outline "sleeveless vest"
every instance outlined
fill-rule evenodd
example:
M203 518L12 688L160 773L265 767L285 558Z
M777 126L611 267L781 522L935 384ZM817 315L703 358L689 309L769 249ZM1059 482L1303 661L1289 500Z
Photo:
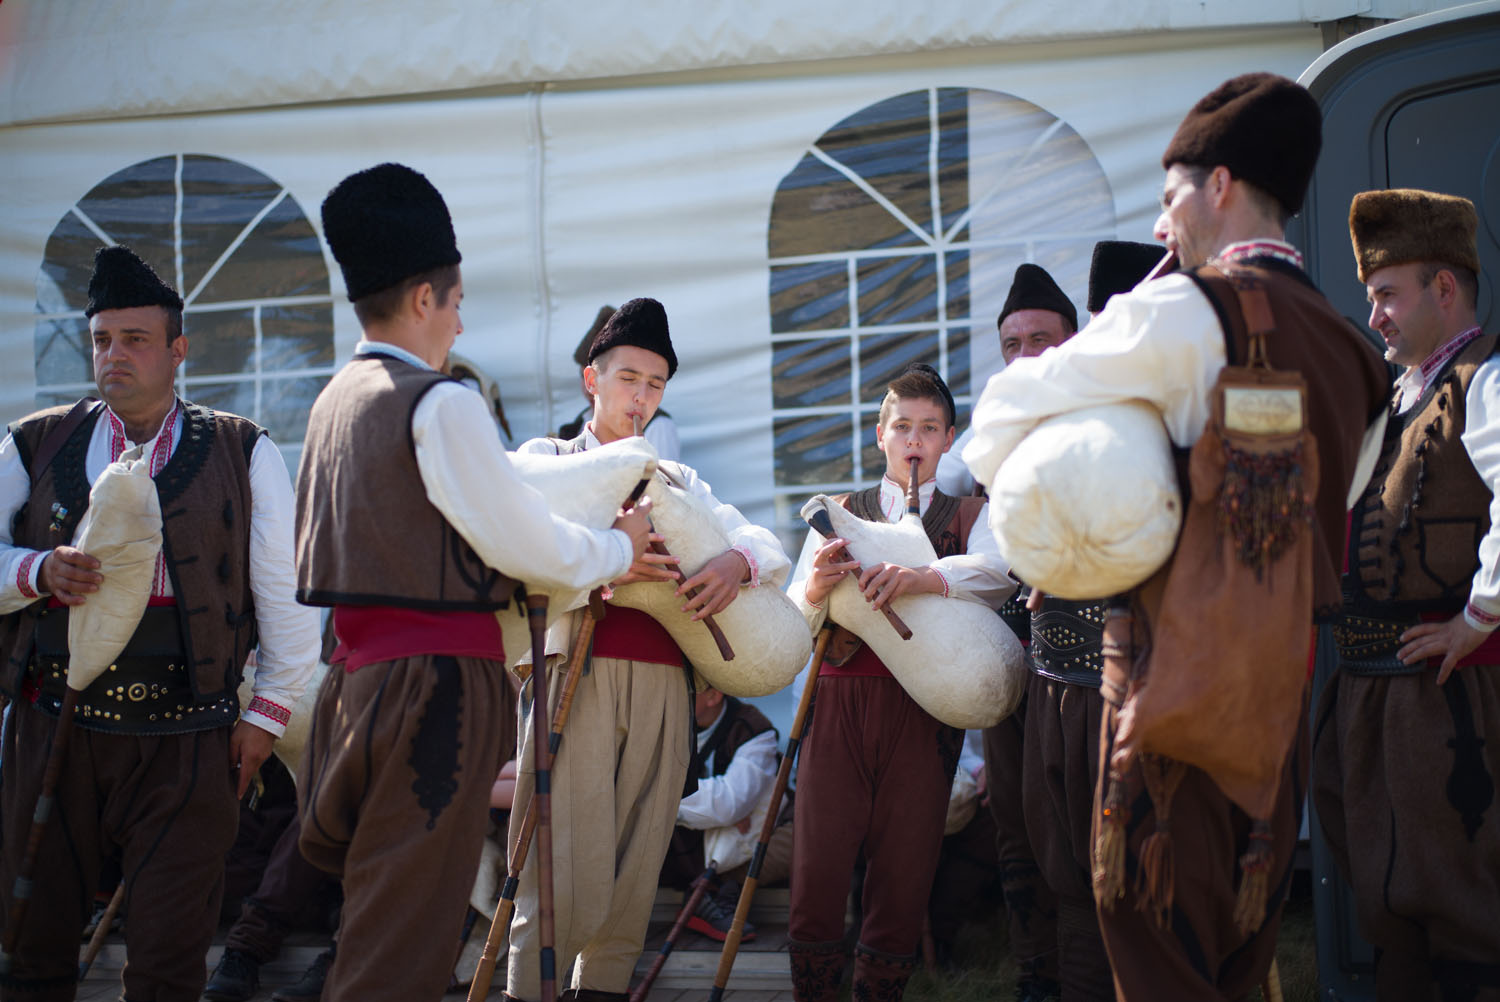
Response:
M923 527L939 558L965 553L970 531L987 499L975 497L954 498L935 489L927 510L922 517ZM850 630L836 624L825 652L825 664L837 668L847 665L863 648L863 641ZM865 490L839 496L835 500L856 516L867 521L882 522L886 519L880 508L880 488L878 484Z
M684 797L697 791L700 779L723 776L739 748L748 741L766 732L775 730L773 726L760 710L734 697L725 695L723 716L710 740L701 751L696 748L696 741L684 789Z
M373 354L355 357L334 376L312 407L297 483L297 599L308 605L380 605L426 610L484 612L505 608L517 582L488 567L425 496L410 427L414 411L427 392L450 377L390 357Z
M1490 527L1491 492L1474 467L1460 440L1466 426L1466 395L1475 372L1497 349L1497 336L1483 334L1448 361L1420 399L1404 414L1391 413L1381 455L1371 480L1352 514L1346 587L1349 612L1390 619L1412 619L1426 612L1453 614L1464 608L1479 563L1478 547Z
M1269 360L1274 369L1299 371L1307 383L1307 424L1317 438L1321 485L1314 509L1313 596L1315 614L1321 619L1337 614L1342 602L1339 578L1345 528L1345 505L1364 431L1390 398L1389 369L1371 343L1331 305L1301 271L1276 261L1261 259L1242 265L1263 279L1277 330L1267 341ZM1199 286L1215 309L1225 335L1226 361L1232 365L1244 364L1248 351L1248 333L1230 283L1216 273L1202 270L1185 273ZM1352 371L1346 360L1356 356L1360 362Z
M129 732L202 729L231 721L237 716L236 692L246 659L257 640L254 602L248 581L251 502L249 458L263 430L247 419L183 402L181 438L163 470L155 477L163 518L163 554L176 599L175 609L150 608L121 659L132 658L140 646L142 680L169 668L185 673L173 679L173 690L189 707L162 707L150 726L95 727ZM99 410L80 423L33 486L28 502L16 515L12 536L17 545L42 550L69 543L88 505L90 486L84 463ZM14 697L37 652L39 633L52 647L65 646L68 610L39 601L15 614L0 664L0 688ZM32 455L69 408L60 406L29 416L10 428L23 464L29 469ZM92 690L110 681L103 677L80 696L91 712L79 721L84 726L107 701ZM48 650L48 674L65 674L64 650Z

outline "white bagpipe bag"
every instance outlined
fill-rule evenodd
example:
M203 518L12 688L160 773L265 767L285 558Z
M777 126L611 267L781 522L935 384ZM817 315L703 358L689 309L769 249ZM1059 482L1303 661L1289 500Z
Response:
M974 601L931 594L901 595L889 604L913 632L910 640L902 640L886 618L863 597L852 574L840 580L827 599L828 618L858 635L873 650L907 692L925 711L946 724L965 729L993 726L1012 712L1024 693L1028 676L1024 648L992 608ZM804 518L821 508L828 512L835 535L848 541L849 552L863 567L882 562L920 568L938 559L919 518L909 515L896 523L878 523L862 520L826 495L816 495L802 507Z
M1159 413L1146 402L1130 401L1068 412L1040 421L999 465L989 485L989 519L1001 551L1019 580L1050 595L1072 600L1096 599L1123 593L1143 583L1167 561L1173 551L1182 520L1182 507L1170 444ZM981 432L970 449L983 445Z
M637 582L616 589L612 603L645 612L664 627L705 682L729 695L747 699L774 693L789 685L811 657L813 641L802 613L783 591L771 586L743 588L729 607L713 616L732 646L735 658L726 662L704 623L681 612L683 598L677 595L675 582ZM680 560L679 569L690 578L731 545L714 512L702 501L671 482L670 474L675 464L664 461L646 492L652 503L651 518L656 531L663 535L667 549Z

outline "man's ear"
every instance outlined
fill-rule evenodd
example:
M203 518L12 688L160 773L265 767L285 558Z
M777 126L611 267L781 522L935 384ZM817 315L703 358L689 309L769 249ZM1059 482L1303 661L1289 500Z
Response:
M1446 268L1439 268L1434 275L1432 286L1436 300L1440 308L1444 311L1451 309L1458 296L1458 285L1456 277L1453 272Z
M186 358L189 346L188 342L188 338L186 334L179 334L169 345L174 368L179 367Z
M408 304L414 317L419 320L424 321L429 317L436 307L436 295L431 282L423 282L411 288L408 293Z
M946 453L950 451L956 436L956 427L950 424L947 429L944 446L942 452Z
M1228 199L1232 185L1233 178L1226 166L1215 166L1205 180L1206 193L1209 197L1210 203L1217 209L1222 209Z
M592 362L584 367L582 374L583 384L587 393L591 396L596 395L598 390L598 373Z

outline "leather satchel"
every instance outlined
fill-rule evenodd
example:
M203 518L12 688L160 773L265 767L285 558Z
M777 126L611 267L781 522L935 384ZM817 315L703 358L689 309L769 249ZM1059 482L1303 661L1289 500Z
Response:
M1265 349L1275 325L1262 281L1252 272L1215 261L1235 291L1250 339L1247 364L1223 368L1213 389L1211 419L1189 455L1190 495L1175 555L1137 597L1143 621L1121 701L1115 708L1116 732L1108 779L1114 785L1139 761L1160 820L1169 815L1171 797L1186 765L1202 769L1253 821L1251 850L1242 859L1242 925L1255 926L1264 912L1264 887L1254 887L1252 877L1270 869L1269 826L1284 765L1294 746L1303 710L1313 605L1312 559L1315 540L1311 524L1318 485L1318 444L1307 425L1306 384L1300 373L1272 369ZM1166 875L1143 873L1143 886L1158 889L1157 908L1171 907L1170 842L1143 850L1144 868L1165 867Z

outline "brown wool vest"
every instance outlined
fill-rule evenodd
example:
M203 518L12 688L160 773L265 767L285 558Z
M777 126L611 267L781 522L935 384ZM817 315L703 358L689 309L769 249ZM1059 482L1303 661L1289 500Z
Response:
M684 790L684 798L697 790L702 778L724 776L738 749L747 741L774 728L770 721L755 707L726 694L724 717L707 745L700 752L695 746Z
M1323 619L1337 612L1341 604L1339 577L1345 534L1345 505L1365 430L1389 400L1389 370L1377 350L1298 270L1276 262L1242 265L1263 279L1276 328L1267 341L1270 364L1276 369L1300 371L1307 383L1308 424L1317 441L1320 475L1314 514L1313 595L1315 613ZM1229 365L1243 365L1248 355L1248 339L1245 322L1230 284L1214 271L1188 272L1214 306L1225 334L1226 357Z
M249 458L263 430L246 419L184 402L182 435L169 461L155 479L163 517L163 551L177 606L183 648L196 703L212 703L237 689L248 654L257 642L255 608L248 581L251 504ZM84 460L99 411L80 423L33 486L28 502L16 515L13 537L17 545L42 550L69 543L88 505L90 486ZM66 610L47 610L43 600L18 612L0 653L0 688L14 696L33 649L38 615L66 615ZM58 407L33 414L11 427L20 458L27 468L40 443L70 408ZM67 511L53 532L54 502Z
M1352 515L1349 570L1345 580L1352 611L1382 618L1404 618L1426 612L1453 614L1464 607L1478 566L1478 547L1490 526L1491 492L1474 467L1460 440L1466 426L1466 394L1475 372L1497 349L1497 335L1478 336L1446 364L1423 396L1404 415L1391 414L1378 466Z
M932 500L922 518L923 526L939 559L965 553L970 531L987 499L976 497L954 498L934 489ZM834 499L853 514L866 521L882 522L886 519L880 508L880 486L876 485L861 491L839 496ZM864 642L850 630L836 624L827 646L825 662L836 667L846 664Z
M517 582L488 567L425 496L410 428L414 412L425 393L450 377L386 356L375 354L355 357L335 375L313 405L297 482L297 600L310 605L378 605L430 610L491 611L506 607Z

